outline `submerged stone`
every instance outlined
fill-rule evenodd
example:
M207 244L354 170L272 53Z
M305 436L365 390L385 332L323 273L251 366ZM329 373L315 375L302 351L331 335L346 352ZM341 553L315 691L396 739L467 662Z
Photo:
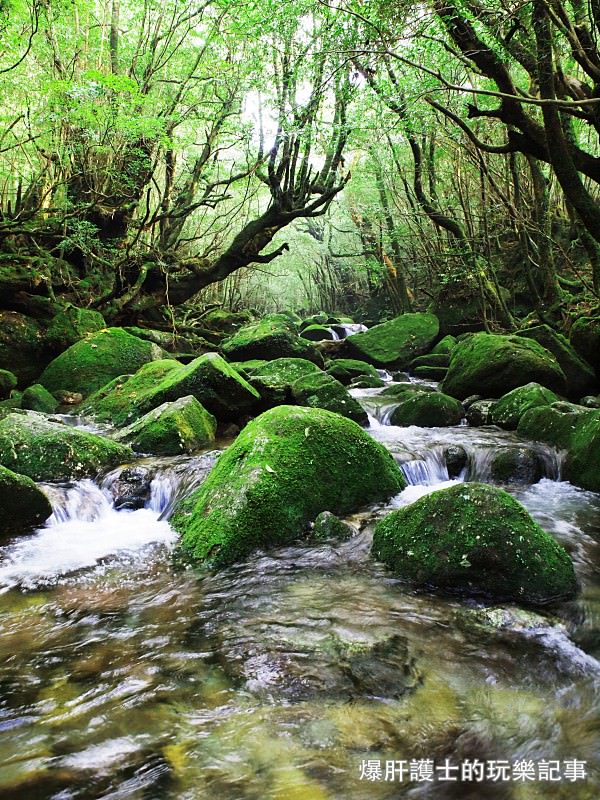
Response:
M30 478L0 466L0 536L16 533L41 524L53 513L49 500Z
M527 382L534 381L559 393L564 393L566 385L565 377L553 354L534 341L523 337L482 333L476 333L463 338L453 350L447 375L442 384L443 392L462 400L472 394L482 394L489 397L499 397Z
M248 424L235 441L222 455L204 483L176 507L171 523L180 534L182 547L194 561L219 566L232 563L244 557L257 548L285 544L295 539L320 512L328 510L336 514L346 514L367 504L385 499L397 493L406 485L403 475L389 452L372 438L357 424L339 415L320 409L282 406L266 412Z
M485 484L466 483L434 492L399 510L391 512L376 526L373 543L373 554L391 568L395 573L419 586L542 604L575 596L577 585L572 562L566 550L534 521L523 506L505 491Z
M130 448L106 438L62 424L50 421L40 414L31 412L25 414L11 414L0 422L0 465L38 481L58 481L93 476L102 470L129 460L134 456Z
M149 412L116 434L115 439L129 445L136 452L160 455L176 455L193 452L214 441L217 424L215 418L191 395L172 402L165 403Z
M120 328L107 328L83 339L71 346L48 365L38 381L52 392L63 389L88 395L121 374L136 372L144 363L163 358L166 354L156 345L133 336Z

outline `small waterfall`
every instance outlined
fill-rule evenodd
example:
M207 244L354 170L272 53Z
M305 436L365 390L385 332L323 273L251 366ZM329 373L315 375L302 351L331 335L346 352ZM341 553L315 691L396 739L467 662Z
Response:
M341 337L340 336L338 332L332 327L327 328L330 332L332 336L332 341L339 341Z
M409 485L419 485L428 486L449 481L450 477L447 466L445 453L443 448L438 446L432 448L420 458L403 462L399 465Z
M351 336L357 333L368 331L368 327L362 324L358 323L353 323L351 324L342 324L338 325L339 328L343 328L345 332L344 338Z
M392 374L388 371L384 369L377 369L377 372L379 376L383 381L387 382L391 382L394 380Z

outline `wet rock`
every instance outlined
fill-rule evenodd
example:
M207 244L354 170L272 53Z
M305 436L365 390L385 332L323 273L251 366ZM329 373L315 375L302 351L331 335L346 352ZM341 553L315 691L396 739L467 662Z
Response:
M265 410L276 405L292 402L292 387L295 381L306 375L317 373L321 374L320 369L313 363L305 359L297 358L282 358L271 361L260 362L260 366L251 367L249 381L261 396L261 410Z
M431 351L432 354L451 354L457 343L457 338L451 335L446 335L437 343Z
M406 485L401 472L390 453L353 422L340 415L319 409L282 406L266 412L248 424L235 441L220 457L204 484L178 505L170 522L182 536L182 547L194 561L211 563L218 566L235 562L257 548L287 543L296 538L321 511L328 510L337 514L349 513L363 505L394 495Z
M415 357L427 353L439 335L439 321L433 314L419 313L408 313L374 327L367 331L349 336L346 340L348 351L353 357L383 368L406 368Z
M566 386L565 376L553 354L546 350L536 342L523 337L477 333L465 337L459 341L452 354L448 373L442 384L442 390L454 397L461 399L475 393L484 394L490 397L499 397L531 380L559 393L564 393Z
M449 445L444 448L444 457L449 477L452 478L458 477L466 467L468 463L468 455L465 449L459 445Z
M152 478L154 477L152 470L143 466L135 466L123 469L116 480L110 484L109 489L113 498L115 508L119 510L124 509L136 509L143 508L150 499Z
M276 314L266 316L258 322L245 325L223 343L222 351L230 361L244 361L254 359L262 359L269 360L283 357L302 358L311 361L319 366L323 366L323 356L306 340L301 338L298 334L296 326L284 315Z
M301 338L317 342L325 340L334 340L336 337L330 328L323 325L318 325L310 325L303 328L300 334Z
M43 524L52 513L52 509L49 500L30 478L0 466L0 536L26 531L32 527Z
M458 484L432 493L401 509L390 513L376 527L373 542L373 554L400 576L419 586L542 604L574 596L577 586L572 562L564 548L539 526L512 496L500 489L483 484Z
M436 391L435 388L421 384L408 381L404 383L396 383L388 386L380 393L382 397L403 398L406 394L423 393L432 393Z
M501 449L493 455L490 467L492 480L497 483L518 485L537 483L543 475L543 469L538 454L526 447Z
M51 421L35 411L24 414L11 414L0 422L0 463L6 467L38 481L58 481L93 476L103 469L128 461L134 456L130 448L106 438Z
M337 413L354 421L361 425L368 425L368 414L357 401L352 397L341 383L326 373L320 372L307 374L295 381L291 389L292 400L299 405L325 409Z
M464 410L460 402L453 398L438 392L406 392L401 396L399 405L391 414L391 425L407 426L414 425L421 427L445 427L459 424L464 415Z
M570 332L570 343L581 357L595 368L596 375L600 377L600 317L596 316L594 317L580 317L573 325Z
M600 408L600 396L586 396L581 399L580 404L585 407L593 409L597 409Z
M372 365L366 362L355 359L335 359L328 365L326 372L347 387L355 378L369 378L372 382L373 388L383 387L384 383L377 371Z
M462 404L466 411L476 402L485 399L481 395L473 394L462 400Z
M113 379L125 373L134 372L146 363L163 358L166 354L157 345L134 336L119 328L108 328L91 335L71 346L48 365L38 381L51 392L63 389L88 395L99 389Z
M356 534L356 530L350 525L342 521L335 515L328 511L324 511L317 516L311 529L310 538L317 540L337 539L342 541L351 538Z
M416 368L423 366L429 367L446 368L449 366L450 359L450 355L446 353L428 353L430 354L423 355L416 358L411 362L410 367L411 371L415 371Z
M60 405L80 405L83 401L83 394L76 392L72 392L65 390L59 390L54 393L54 396L57 400Z
M377 377L364 376L362 377L357 377L352 379L349 388L352 389L379 388L385 386L385 382L381 378Z
M413 372L416 377L426 380L438 382L442 382L447 374L447 367L439 366L420 365L414 368Z
M18 380L15 374L8 370L0 369L0 400L8 398L13 390L17 387Z

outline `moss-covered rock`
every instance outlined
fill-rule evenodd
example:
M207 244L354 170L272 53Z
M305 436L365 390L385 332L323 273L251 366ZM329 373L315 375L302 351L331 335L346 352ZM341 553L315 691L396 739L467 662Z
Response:
M206 480L192 495L179 503L170 522L182 536L182 546L195 561L223 565L238 561L256 548L283 544L294 540L320 512L327 510L337 514L346 514L366 504L386 499L404 488L405 481L391 454L352 421L324 410L283 406L266 412L248 424L230 448L222 454Z
M53 317L46 332L46 340L54 352L62 352L86 336L98 332L106 327L105 320L100 312L71 305L67 305Z
M592 366L579 356L575 349L564 336L554 331L550 326L544 324L519 331L515 334L536 341L554 355L566 378L566 393L569 398L578 400L584 395L594 389L598 383Z
M460 340L452 353L448 372L442 386L444 392L459 399L478 393L490 397L500 397L509 391L532 380L559 393L564 393L566 384L564 374L553 355L535 341L517 336L477 333Z
M322 374L319 368L313 363L305 359L295 358L282 358L267 362L260 362L260 366L253 368L249 377L249 382L258 392L262 400L261 406L263 411L274 406L293 402L292 389L293 384L300 378L306 375L317 373Z
M384 388L380 395L383 397L403 398L406 394L421 393L431 393L437 391L432 387L413 382L407 381L406 382L396 383L393 384Z
M418 357L411 362L410 367L411 371L413 371L417 368L422 366L447 368L449 366L450 358L450 354L440 353L430 353L419 357Z
M573 325L570 332L570 342L579 355L594 367L596 374L600 377L600 316L580 317Z
M566 551L532 519L524 507L503 490L485 484L460 484L430 494L410 505L386 516L376 527L373 542L373 555L388 565L395 573L417 585L539 604L571 597L576 593L576 581L572 562Z
M406 368L415 357L427 353L438 337L439 331L439 321L433 314L417 313L408 313L374 327L367 331L349 336L346 340L347 351L351 356L382 368Z
M202 316L202 325L212 330L227 333L231 333L253 320L251 313L247 311L235 312L219 308L215 308Z
M296 327L285 315L269 315L257 322L246 325L238 330L234 335L223 342L222 351L230 361L242 361L256 359L273 360L281 357L302 358L311 361L319 366L323 366L323 359L319 351L307 341L298 336Z
M437 392L406 392L401 398L400 404L391 414L390 421L392 425L405 426L415 425L421 427L441 427L457 425L464 416L464 410L460 402L450 396Z
M120 328L108 328L88 336L71 346L48 365L38 381L51 392L63 389L88 395L100 388L114 378L123 374L135 372L145 363L163 358L167 355L155 344L135 337Z
M119 381L112 386L104 387L99 394L90 398L81 411L99 420L110 421L116 425L128 424L164 403L191 395L197 399L203 407L220 420L235 420L251 411L260 399L258 392L229 364L217 353L208 353L185 365L175 361L171 364L164 360L146 365L124 382Z
M542 406L548 406L559 400L555 393L535 382L531 382L510 391L494 404L491 415L492 423L508 430L516 430L520 420L524 413L531 408Z
M130 425L119 431L114 438L130 446L136 452L160 455L175 455L194 452L214 441L217 424L215 418L191 395L172 402L167 402L152 410Z
M414 368L413 372L416 377L426 380L439 382L443 382L447 374L448 368L441 366L432 366L422 365Z
M314 325L325 325L329 319L328 315L324 312L319 312L306 318L301 322L300 326L300 330L303 330L308 327Z
M319 541L334 539L343 541L351 538L356 534L356 530L349 524L341 520L335 515L328 511L322 511L316 518L310 533L310 538Z
M38 377L52 356L45 339L44 327L40 321L12 311L0 311L0 368L13 372L17 377L21 386L33 383Z
M380 382L377 385L383 386L384 384L379 375L376 368L366 362L355 359L341 359L334 359L327 367L326 372L346 386L350 384L354 378L367 377Z
M507 448L500 448L491 455L490 471L491 479L495 483L518 485L532 484L538 482L543 475L542 466L538 454L530 448L524 447L511 447Z
M45 387L40 384L34 384L26 389L22 394L21 403L21 408L51 414L55 412L59 404L52 394L49 393Z
M131 459L133 454L130 448L105 438L62 424L50 421L40 414L30 412L26 414L11 414L0 421L0 465L38 481L59 481L92 476L100 471Z
M483 399L472 402L466 410L466 417L467 421L470 426L483 426L492 424L493 409L498 401L491 399Z
M325 409L342 415L362 425L368 424L368 414L357 401L353 398L342 384L330 375L321 371L303 376L293 383L291 390L292 398L299 405Z
M435 345L431 351L431 354L443 354L450 355L457 343L457 338L451 335L446 335Z
M14 373L8 370L0 369L0 399L5 399L9 397L12 390L16 388L18 383L18 379Z
M358 376L352 379L349 388L352 389L381 388L385 386L385 382L378 376L376 377L363 375L365 376Z
M317 342L327 340L331 341L336 338L331 328L321 325L310 325L303 328L300 334L301 338Z
M541 406L535 407L525 412L520 419L517 429L518 434L523 437L546 443L560 450L567 450L570 445L573 433L577 425L579 416L583 413L588 413L586 408L560 408L555 404L551 406Z
M0 466L0 537L10 534L21 532L35 526L43 524L51 514L52 510L49 500L30 478Z

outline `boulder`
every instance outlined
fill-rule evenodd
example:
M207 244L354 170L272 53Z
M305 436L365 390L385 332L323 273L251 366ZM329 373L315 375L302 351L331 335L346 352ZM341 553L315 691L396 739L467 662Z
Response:
M466 409L466 417L467 421L470 426L483 426L492 424L493 410L498 401L490 399L482 399L474 402Z
M419 357L418 357L411 362L410 367L411 371L415 371L416 368L423 366L443 368L448 368L450 361L450 355L446 353L430 353Z
M45 494L39 489L31 478L16 473L0 465L0 538L5 535L21 532L35 526L42 525L53 512L49 501Z
M600 377L600 317L590 317L580 317L573 325L570 332L570 343L580 356L594 368L598 377Z
M564 336L554 331L550 326L544 324L519 331L515 334L536 341L554 355L566 378L566 394L570 399L578 400L584 395L594 389L598 383L592 367L588 362L581 358L573 347Z
M134 456L130 448L106 438L49 420L35 411L24 414L11 414L0 421L0 464L37 481L60 481L93 476L102 470L130 460Z
M517 427L517 433L522 437L546 443L560 450L566 450L570 446L572 437L581 414L592 413L583 407L573 407L554 404L550 406L540 406L530 409L523 414Z
M116 425L128 424L166 402L171 402L189 395L194 396L207 411L223 421L234 421L249 413L260 400L259 394L235 369L216 353L207 353L184 365L174 361L172 367L166 360L146 365L131 377L124 381L120 378L116 384L103 388L101 394L89 399L85 407L85 412L100 420L109 420Z
M15 374L8 370L0 369L0 400L8 398L13 389L17 388L18 380Z
M248 424L235 441L220 457L204 483L195 491L177 505L170 524L181 534L182 547L194 561L220 566L237 561L257 548L284 544L294 540L320 512L327 510L337 514L346 514L370 503L381 501L401 491L407 483L390 453L355 423L339 415L320 409L281 406L266 412Z
M351 538L356 534L356 530L350 525L342 521L335 515L328 511L322 511L316 518L310 534L310 538L319 541L333 539L344 541Z
M447 374L447 367L439 366L430 366L423 365L413 368L414 375L419 378L430 381L439 382L443 382Z
M40 412L50 414L55 412L59 404L53 395L49 393L45 387L40 384L34 384L26 389L22 394L21 403L21 408Z
M518 485L538 483L544 473L538 454L531 449L526 447L501 448L492 454L490 466L490 473L492 481L496 483Z
M326 372L347 387L356 378L370 378L375 387L384 386L384 382L380 377L375 367L366 362L355 359L335 359L326 367Z
M308 340L317 342L325 340L334 340L336 337L331 329L322 325L310 325L303 328L300 335L303 338Z
M305 359L295 358L282 358L267 362L260 362L260 366L255 367L250 370L249 382L258 392L262 400L261 407L265 410L276 405L292 402L292 386L296 380L308 374L322 374L319 368L313 363Z
M439 331L438 318L431 314L421 313L406 313L392 320L375 326L367 331L349 336L345 341L348 353L353 357L383 368L406 368L415 357L427 353L438 337Z
M564 395L566 383L564 374L553 355L535 341L520 336L476 333L462 339L453 351L448 372L441 386L444 392L459 399L478 393L490 397L502 397L506 392L533 381Z
M105 320L100 312L71 305L67 305L56 314L51 321L45 334L47 343L55 353L60 353L86 336L106 328Z
M50 363L41 375L39 382L52 392L64 389L89 395L116 377L126 373L132 373L148 362L163 358L167 355L155 344L138 338L119 328L106 328L75 343Z
M40 321L31 318L17 312L9 311L0 311L0 369L9 370L16 375L20 384L25 386L34 382L38 377L52 356L45 340L45 334L44 327Z
M451 335L446 335L435 345L431 351L431 354L445 354L450 355L457 343L456 337Z
M230 361L242 361L256 359L270 360L285 357L301 358L309 360L319 366L323 366L323 356L309 342L299 336L295 325L285 315L268 315L260 321L243 326L232 336L223 342L222 351Z
M505 491L485 484L460 484L426 495L410 505L388 514L375 528L372 553L398 575L420 586L471 594L481 594L500 599L542 604L575 596L577 585L572 562L564 548L559 544L533 520L524 507Z
M382 397L403 398L406 394L425 393L429 393L436 392L435 388L414 382L407 381L400 383L396 383L386 387L379 395Z
M176 455L197 451L214 441L217 424L215 418L192 396L186 396L172 402L165 403L152 410L116 434L115 439L128 445L136 452L159 455Z
M340 382L326 373L319 371L315 373L306 374L293 383L291 391L293 401L299 405L325 409L342 415L362 425L368 425L368 414Z
M525 411L538 406L548 406L559 400L555 393L536 382L532 382L512 390L506 394L495 403L491 411L492 423L508 430L516 430L519 422Z
M390 419L391 425L406 426L415 425L421 427L442 427L458 425L464 416L464 410L460 402L450 396L437 392L422 392L406 392L397 408L392 413Z

